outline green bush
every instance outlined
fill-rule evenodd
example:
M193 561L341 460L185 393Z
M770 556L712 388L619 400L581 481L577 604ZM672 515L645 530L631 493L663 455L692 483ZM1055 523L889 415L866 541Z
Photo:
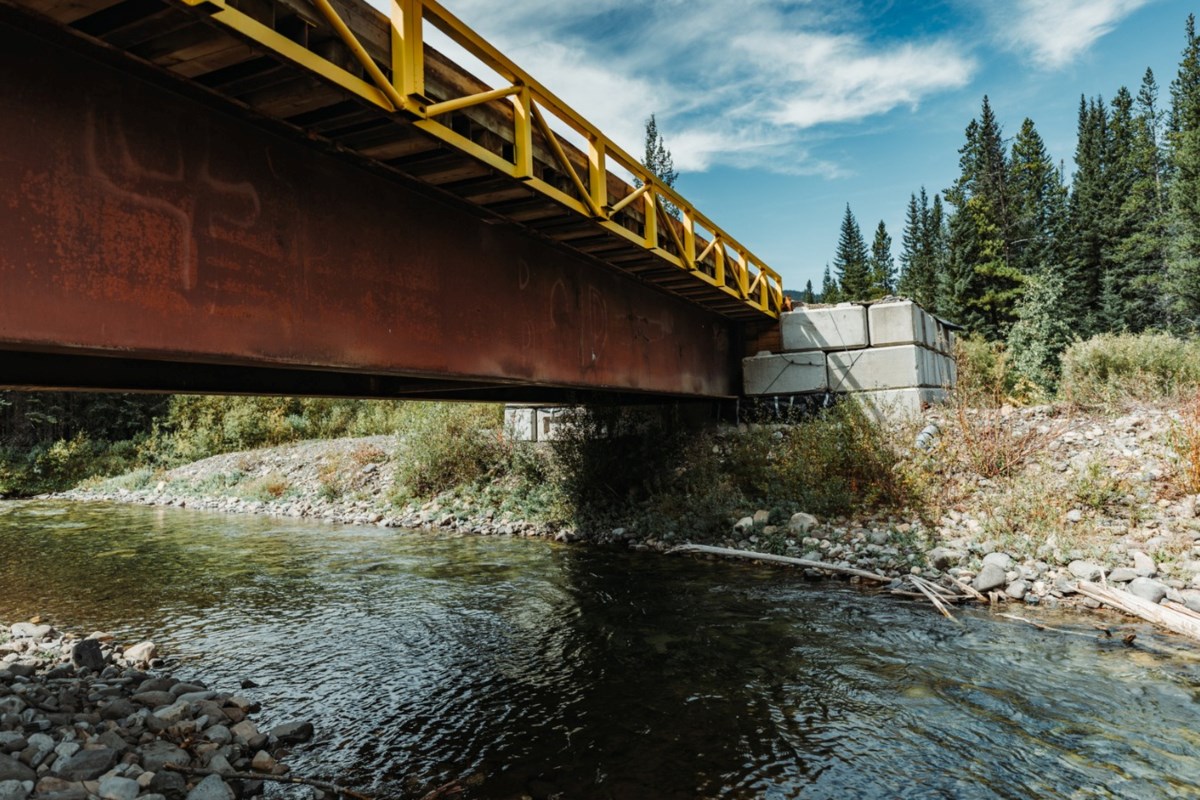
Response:
M1059 392L1064 400L1083 407L1130 401L1171 401L1200 385L1200 341L1179 339L1164 333L1104 334L1071 346L1062 356L1062 375Z
M399 436L395 482L399 499L428 497L452 488L473 484L498 469L503 463L505 453L501 434L503 407L498 405L446 403L410 403L404 429Z

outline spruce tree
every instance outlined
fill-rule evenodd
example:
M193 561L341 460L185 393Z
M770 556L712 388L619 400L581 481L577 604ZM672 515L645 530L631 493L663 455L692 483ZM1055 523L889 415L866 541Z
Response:
M1066 195L1060 176L1032 120L1026 117L1013 144L1010 163L1010 176L1015 213L1010 244L1013 264L1025 277L1040 273L1055 263L1059 231Z
M1018 307L1018 319L1009 333L1008 340L1013 366L1017 373L1051 393L1056 389L1060 371L1060 356L1074 339L1074 333L1065 311L1072 301L1068 298L1062 276L1054 270L1047 270L1029 279L1026 293Z
M1009 168L1000 127L985 95L979 120L972 120L966 131L966 142L960 150L960 176L946 194L946 200L956 207L950 226L950 259L942 284L943 313L954 317L968 328L994 340L1004 338L1015 317L1015 306L1021 295L1025 276L1011 264L1010 246L1014 207L1009 178Z
M651 114L645 124L645 135L643 164L663 185L673 188L679 176L679 172L674 167L672 153L665 147L665 142L658 129L655 115ZM663 199L663 203L668 213L677 218L681 217L681 212L667 200ZM640 187L643 183L635 177L633 185Z
M828 304L836 303L841 300L837 284L832 277L829 265L827 264L824 270L820 302Z
M900 273L898 281L898 290L900 294L915 299L916 287L920 282L920 271L923 265L921 250L921 241L923 233L924 219L915 194L911 194L906 212L905 225L901 240L900 265Z
M892 240L886 229L885 223L881 220L877 226L869 258L869 270L871 287L870 292L871 299L891 295L895 289L895 261L891 252Z
M941 314L941 289L949 258L949 241L945 215L941 195L935 192L928 214L925 218L922 234L922 245L927 261L925 272L925 280L919 288L920 296L926 298L922 304L930 312ZM922 188L922 199L925 192Z
M816 302L812 281L811 279L806 281L806 285L803 291L801 301L806 304L812 304Z
M1081 97L1078 114L1078 136L1075 159L1076 165L1068 209L1068 223L1064 246L1064 281L1067 294L1075 299L1072 323L1083 336L1090 336L1103 328L1102 307L1103 277L1107 269L1106 255L1111 251L1110 234L1106 221L1111 196L1106 185L1106 170L1109 150L1108 115L1107 107L1102 98L1088 99Z
M867 246L848 203L841 226L838 245L833 262L838 282L839 296L846 300L861 300L870 299L871 285Z
M1196 37L1194 15L1189 15L1186 25L1186 42L1177 77L1171 85L1172 104L1168 137L1170 146L1169 219L1170 242L1166 283L1171 305L1177 316L1175 326L1194 330L1200 326L1200 39Z

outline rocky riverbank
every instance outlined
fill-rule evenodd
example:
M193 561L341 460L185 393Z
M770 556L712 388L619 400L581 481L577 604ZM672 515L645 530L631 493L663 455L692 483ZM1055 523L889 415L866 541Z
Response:
M1059 405L1031 408L964 411L949 406L933 410L923 422L921 435L900 443L909 480L922 484L920 508L826 519L782 508L730 508L728 535L705 543L826 562L899 578L908 574L956 578L997 601L1050 606L1078 601L1074 581L1105 579L1155 602L1167 599L1200 611L1200 496L1184 493L1174 479L1179 466L1174 440L1179 414L1169 408L1144 406L1108 413L1080 413ZM66 499L114 501L403 528L432 528L484 535L553 536L560 540L622 545L641 551L666 551L687 539L685 534L668 541L639 533L635 525L586 532L527 519L497 507L485 493L455 490L423 503L396 504L393 499L394 441L389 436L316 442L218 456L162 473L124 476L64 494ZM740 431L729 427L712 435L718 450ZM986 460L1007 459L993 475Z
M293 722L261 732L252 719L260 704L243 694L211 689L199 681L177 679L160 671L163 664L152 641L121 648L110 634L98 632L85 636L61 632L38 619L0 627L0 800L90 800L231 800L262 794L266 779L287 775L288 767L279 761L288 747L308 741L314 733L310 722Z

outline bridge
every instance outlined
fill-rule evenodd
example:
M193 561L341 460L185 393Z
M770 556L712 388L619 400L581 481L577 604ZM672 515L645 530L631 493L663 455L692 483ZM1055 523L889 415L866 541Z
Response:
M23 388L261 393L563 402L601 398L719 398L740 394L742 361L775 327L784 302L779 276L723 229L434 0L393 0L389 16L358 0L0 0L0 385ZM447 55L456 48L483 66L492 77L482 81Z

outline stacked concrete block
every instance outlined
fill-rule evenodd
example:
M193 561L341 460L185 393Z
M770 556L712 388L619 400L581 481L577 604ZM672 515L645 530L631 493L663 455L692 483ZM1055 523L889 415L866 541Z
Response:
M791 352L844 350L867 347L869 343L866 307L861 305L846 303L835 306L810 309L782 314L780 318L783 351Z
M750 396L778 396L821 392L856 393L880 412L888 415L918 413L924 405L945 400L945 389L955 386L956 370L953 358L954 336L950 327L909 300L880 302L868 305L846 303L822 308L806 308L780 315L782 353L761 353L743 361L745 393Z

